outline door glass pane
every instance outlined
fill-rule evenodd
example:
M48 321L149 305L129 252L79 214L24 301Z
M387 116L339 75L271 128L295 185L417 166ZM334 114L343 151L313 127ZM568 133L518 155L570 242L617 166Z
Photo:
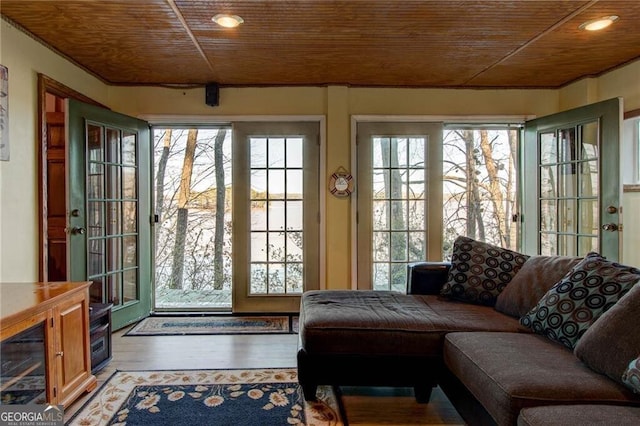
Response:
M124 255L123 260L123 268L126 269L135 268L138 264L137 238L134 236L123 237L123 251Z
M87 223L88 237L99 237L104 235L105 228L104 227L104 203L99 201L89 201L87 204L88 209L87 212Z
M137 134L129 132L124 132L119 129L89 123L87 127L88 158L87 177L88 277L96 286L105 283L106 287L101 290L104 300L111 302L116 306L135 300L138 294L137 285L138 249L138 190L137 159ZM106 150L101 149L101 138L105 140ZM133 272L122 273L125 268L130 268Z
M104 154L104 148L102 127L97 125L88 124L86 130L87 154L88 159L90 163L95 162L101 162L105 161Z
M552 138L550 133L541 134L539 139L540 147L539 172L541 178L539 184L540 191L539 208L540 249L542 254L553 254L573 256L587 254L583 249L597 246L599 221L599 205L598 198L599 188L598 129L597 122L557 129L559 144L559 155L555 162L550 147ZM559 170L557 185L554 181L553 169Z
M285 138L269 138L267 143L268 151L268 155L267 162L268 168L281 168L285 167L285 158L287 157L285 151Z
M304 139L299 137L289 137L286 141L286 163L289 168L303 168L303 157Z
M122 199L137 199L137 188L136 169L133 167L122 167Z
M575 172L575 164L570 164L566 165L563 165L562 168L563 173L560 175L558 191L558 197L562 198L571 197L575 197L577 194L577 176Z
M95 239L89 241L88 250L88 275L93 276L102 275L105 270L105 241L101 239Z
M389 290L391 286L390 281L390 277L389 272L390 264L387 262L373 262L372 268L373 268L372 276L373 290Z
M104 169L103 164L89 163L88 173L87 194L88 199L97 199L103 197L104 181Z
M593 196L597 197L599 193L599 179L598 164L596 160L581 162L580 167L581 172L580 179L580 197L589 197Z
M250 150L250 172L251 186L250 203L252 207L250 229L252 238L250 239L251 269L249 295L288 294L298 294L302 292L303 261L302 238L304 211L303 207L304 187L304 179L302 159L303 139L299 137L277 137L257 138L251 137L249 142ZM261 234L255 231L267 230ZM266 259L264 254L266 248Z
M252 262L267 262L267 234L264 232L252 232L250 239L251 251L250 258Z
M293 231L297 230L302 231L303 229L303 201L288 201L286 207L286 230Z
M580 214L579 219L579 234L589 234L597 236L599 227L599 204L597 199L583 199L579 201L579 209Z
M287 262L301 262L303 259L303 232L289 232L288 237L286 242L287 246Z
M556 138L555 133L542 133L540 136L540 164L554 164L558 163L558 159Z
M581 134L580 144L581 148L580 159L583 160L596 159L599 157L598 150L598 134L599 132L598 121L588 123L584 124L579 127Z
M408 215L408 229L410 230L419 231L424 229L424 224L426 220L426 211L425 213L426 203L424 199L422 200L412 200L408 202L408 206L409 210Z
M287 198L291 200L296 199L302 199L303 189L303 170L294 169L292 170L286 170L286 184Z
M260 168L265 169L267 166L267 138L256 138L258 137L250 139L250 166L252 170Z
M571 199L567 200L558 200L558 210L557 214L558 218L558 222L557 231L565 233L574 233L577 231L576 216L575 200Z
M285 207L286 205L284 201L268 201L268 210L267 214L268 220L268 228L271 230L283 230L285 226Z
M122 203L123 211L122 209L122 214L123 234L129 234L137 232L137 226L138 222L137 217L137 202L127 201Z
M425 236L423 232L409 232L409 241L408 245L409 249L409 262L418 261L423 261L426 257L426 245Z
M540 166L540 194L541 198L551 198L557 196L557 184L556 165L552 166Z
M576 142L575 138L576 132L574 127L569 129L563 129L559 130L559 156L560 162L568 163L576 160Z
M553 255L557 255L558 253L557 235L555 233L551 233L541 232L540 237L540 254L549 256Z
M137 135L124 131L122 139L122 164L129 165L137 165Z
M584 253L595 252L599 252L600 250L597 236L592 237L580 236L578 238L579 248L580 252Z
M390 232L373 232L373 245L372 243L373 251L373 259L376 261L384 261L390 258L390 245L389 243L390 239Z
M373 167L371 171L372 187L371 221L374 231L372 235L371 256L373 260L371 267L372 287L378 290L406 291L406 264L409 260L425 253L426 218L424 209L426 204L425 193L426 186L424 168L414 169L423 165L426 157L426 137L372 136L371 163Z
M391 261L396 261L407 262L407 239L408 235L404 232L392 232L391 235Z
M554 199L550 200L541 200L540 205L540 229L543 231L555 231L557 228L557 200Z
M286 268L287 266L286 276L287 282L286 293L301 293L303 290L303 277L302 272L303 268L301 263L288 262Z
M138 289L137 269L131 269L123 272L122 290L123 298L124 303L135 301L138 297L137 293Z
M122 142L120 136L121 134L119 129L106 128L107 154L106 161L110 163L119 164L121 163L120 149L122 145Z
M420 173L423 173L425 165L425 152L426 147L424 138L409 138L409 142L408 163L409 167L414 168L420 169ZM423 177L424 180L424 174Z

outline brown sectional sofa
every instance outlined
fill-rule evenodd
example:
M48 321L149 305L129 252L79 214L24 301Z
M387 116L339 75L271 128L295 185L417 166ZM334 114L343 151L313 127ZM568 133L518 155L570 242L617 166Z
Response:
M640 337L632 320L627 329L632 330L630 339L615 339L603 324L630 323L628 316L640 313L640 287L630 284L603 307L602 321L595 320L593 329L607 334L609 340L590 335L587 326L578 333L572 323L564 327L567 337L548 330L535 332L521 324L520 318L541 309L541 302L559 286L554 285L584 263L579 258L528 256L515 268L505 265L505 270L515 269L508 278L504 273L496 287L492 283L488 288L502 287L492 297L475 288L464 292L454 286L464 281L455 277L461 271L484 277L480 270L461 266L454 249L453 267L448 263L417 263L409 266L408 294L367 291L314 291L305 293L301 301L298 361L299 380L306 399L313 400L317 385L413 386L419 401L428 402L431 387L439 385L468 424L528 425L579 424L640 424L640 396L619 380L622 365L640 354ZM598 371L597 359L603 360L609 347L620 358L612 372ZM581 353L568 345L570 339L585 343ZM631 268L620 281L632 279L637 270ZM619 306L612 302L628 293ZM601 340L605 347L593 350ZM625 340L617 346L612 341ZM579 291L575 297L585 299Z

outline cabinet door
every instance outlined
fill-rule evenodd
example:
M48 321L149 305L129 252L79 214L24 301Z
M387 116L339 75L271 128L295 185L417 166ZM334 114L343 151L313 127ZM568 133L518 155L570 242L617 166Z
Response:
M77 394L84 391L84 384L90 377L91 367L89 349L89 334L88 297L83 291L75 294L54 308L53 319L56 348L55 352L57 397L57 402L66 406L74 399Z

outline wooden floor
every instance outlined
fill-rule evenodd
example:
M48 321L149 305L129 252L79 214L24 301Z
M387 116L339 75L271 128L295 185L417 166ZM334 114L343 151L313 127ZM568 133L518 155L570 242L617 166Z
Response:
M270 335L222 335L188 336L124 336L126 329L114 333L112 338L113 356L112 361L97 375L98 389L115 370L176 369L186 369L296 367L297 334ZM406 389L372 388L347 387L342 389L345 412L350 426L381 425L464 425L463 421L439 388L434 389L430 404L417 404L410 391ZM65 410L65 421L69 419L91 395L87 394Z

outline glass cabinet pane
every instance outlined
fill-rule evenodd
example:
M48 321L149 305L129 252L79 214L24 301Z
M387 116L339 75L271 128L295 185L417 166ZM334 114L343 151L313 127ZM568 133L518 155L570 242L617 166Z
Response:
M0 372L0 400L2 405L10 405L42 404L46 403L46 363L44 321L34 326L17 334L12 337L2 341L0 348L1 367Z

